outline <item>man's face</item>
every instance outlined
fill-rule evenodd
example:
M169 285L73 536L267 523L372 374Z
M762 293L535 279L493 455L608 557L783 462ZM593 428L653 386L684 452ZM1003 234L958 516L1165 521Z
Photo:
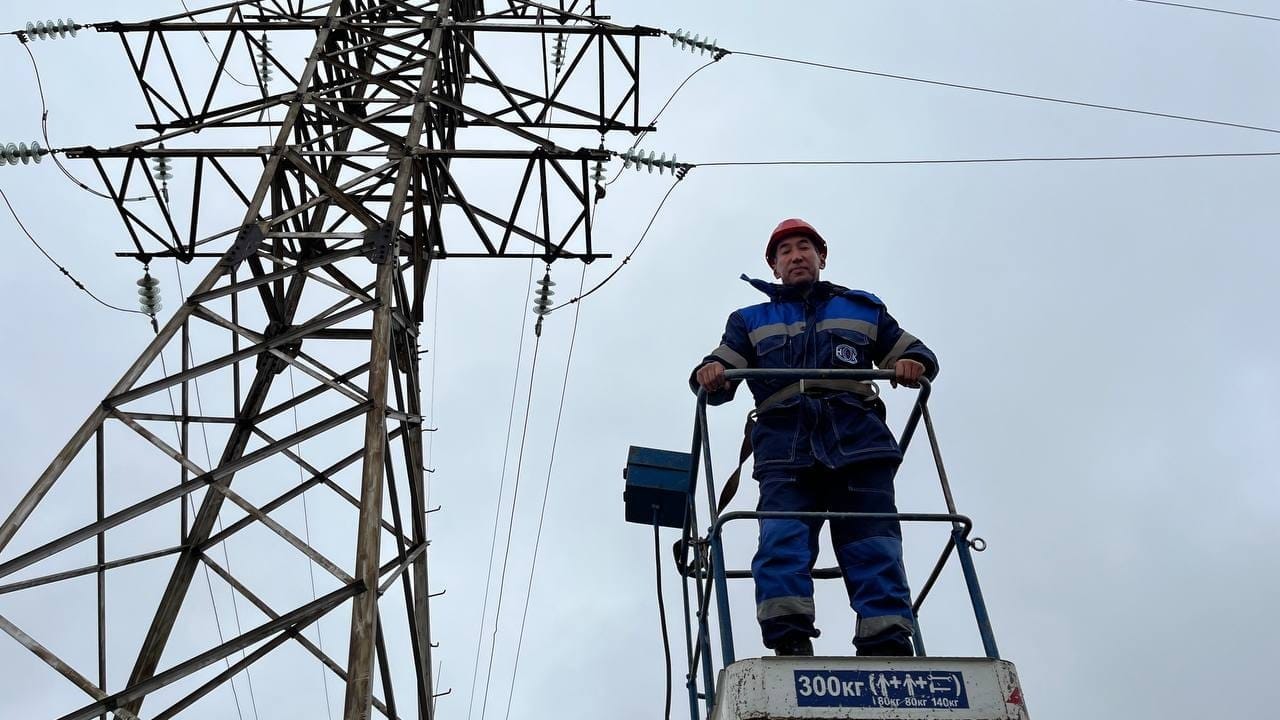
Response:
M776 247L773 269L775 275L785 286L818 281L820 272L824 264L825 256L819 254L817 248L807 235L795 235L784 238Z

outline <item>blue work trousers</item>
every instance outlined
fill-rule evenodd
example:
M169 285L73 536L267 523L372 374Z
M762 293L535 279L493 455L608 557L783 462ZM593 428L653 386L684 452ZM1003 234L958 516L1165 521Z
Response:
M830 520L833 548L844 579L851 606L858 616L854 640L859 655L910 655L913 623L910 596L903 560L900 524L896 519L843 518ZM751 566L756 588L757 614L766 648L775 648L801 638L816 637L812 573L818 553L818 537L823 520L761 519L759 546ZM895 459L856 463L836 469L814 467L798 470L762 471L757 477L760 490L759 511L896 513L893 480L898 464Z

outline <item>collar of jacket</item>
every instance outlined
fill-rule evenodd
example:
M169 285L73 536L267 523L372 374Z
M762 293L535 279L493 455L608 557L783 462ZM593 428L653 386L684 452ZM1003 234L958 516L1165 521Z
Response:
M776 302L801 301L806 299L821 301L849 292L848 288L826 281L796 285L790 285L771 283L763 280L751 278L742 273L741 278Z

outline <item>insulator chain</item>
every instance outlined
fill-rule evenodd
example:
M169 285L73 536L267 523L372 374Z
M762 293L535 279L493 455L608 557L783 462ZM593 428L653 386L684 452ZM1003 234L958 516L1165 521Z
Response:
M140 310L152 318L162 309L159 280L150 275L149 269L145 269L143 277L137 280Z
M76 24L71 18L55 20L28 22L26 26L25 34L19 37L24 40L35 39L53 39L64 38L69 35L75 37L80 29L86 26Z
M9 143L5 145L0 145L0 166L7 165L28 164L32 162L39 163L44 155L50 153L37 142L33 141L30 145L23 143Z
M535 335L540 337L544 318L550 311L552 303L550 298L555 294L552 289L556 284L550 277L550 270L549 265L542 278L536 282L535 299L533 306L533 313L538 316L535 326Z
M168 157L160 154L153 159L155 176L161 183L161 193L165 202L169 202L168 186L168 181L174 177L172 173L173 167ZM164 143L159 144L159 150L164 151Z
M669 33L674 46L678 46L682 49L692 52L697 51L700 55L710 51L716 61L730 52L716 45L717 40L713 40L709 38L702 38L696 34L692 35L682 29L678 29L675 33Z
M258 72L259 78L264 85L270 82L274 77L269 54L271 41L264 30L259 41L261 46L260 50L258 66Z
M567 48L567 37L562 33L558 33L555 39L552 52L551 63L559 74L565 63Z
M595 187L596 197L597 201L604 198L606 192L605 185L606 172L604 162L598 159L594 164L590 177ZM602 139L599 148L602 151L606 151Z
M629 149L619 155L624 161L624 170L634 166L637 171L642 167L646 167L651 174L656 167L660 175L670 169L677 177L682 179L689 169L694 168L693 164L677 162L677 156L673 153L669 160L664 152L660 157L652 150L646 155L644 150Z

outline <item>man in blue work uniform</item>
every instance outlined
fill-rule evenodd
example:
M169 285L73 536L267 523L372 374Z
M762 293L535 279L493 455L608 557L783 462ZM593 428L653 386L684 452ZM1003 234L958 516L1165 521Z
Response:
M770 300L732 312L720 346L711 352L690 377L691 388L706 388L711 405L731 401L737 384L724 380L725 369L767 368L870 369L873 365L896 372L895 382L914 386L922 376L933 378L939 369L935 355L920 341L900 328L879 299L867 292L852 290L818 279L827 257L827 244L813 226L796 218L779 223L767 243L766 258L780 284L747 280ZM903 456L884 420L884 407L871 383L847 380L776 380L747 381L756 403L756 423L751 436L760 510L895 513L893 478ZM854 640L858 655L912 655L913 615L903 561L900 525L896 520L836 519L831 522L833 545L851 603L858 617ZM752 564L759 620L765 645L780 655L813 655L811 638L816 636L812 576L821 522L786 519L761 519L758 549Z

